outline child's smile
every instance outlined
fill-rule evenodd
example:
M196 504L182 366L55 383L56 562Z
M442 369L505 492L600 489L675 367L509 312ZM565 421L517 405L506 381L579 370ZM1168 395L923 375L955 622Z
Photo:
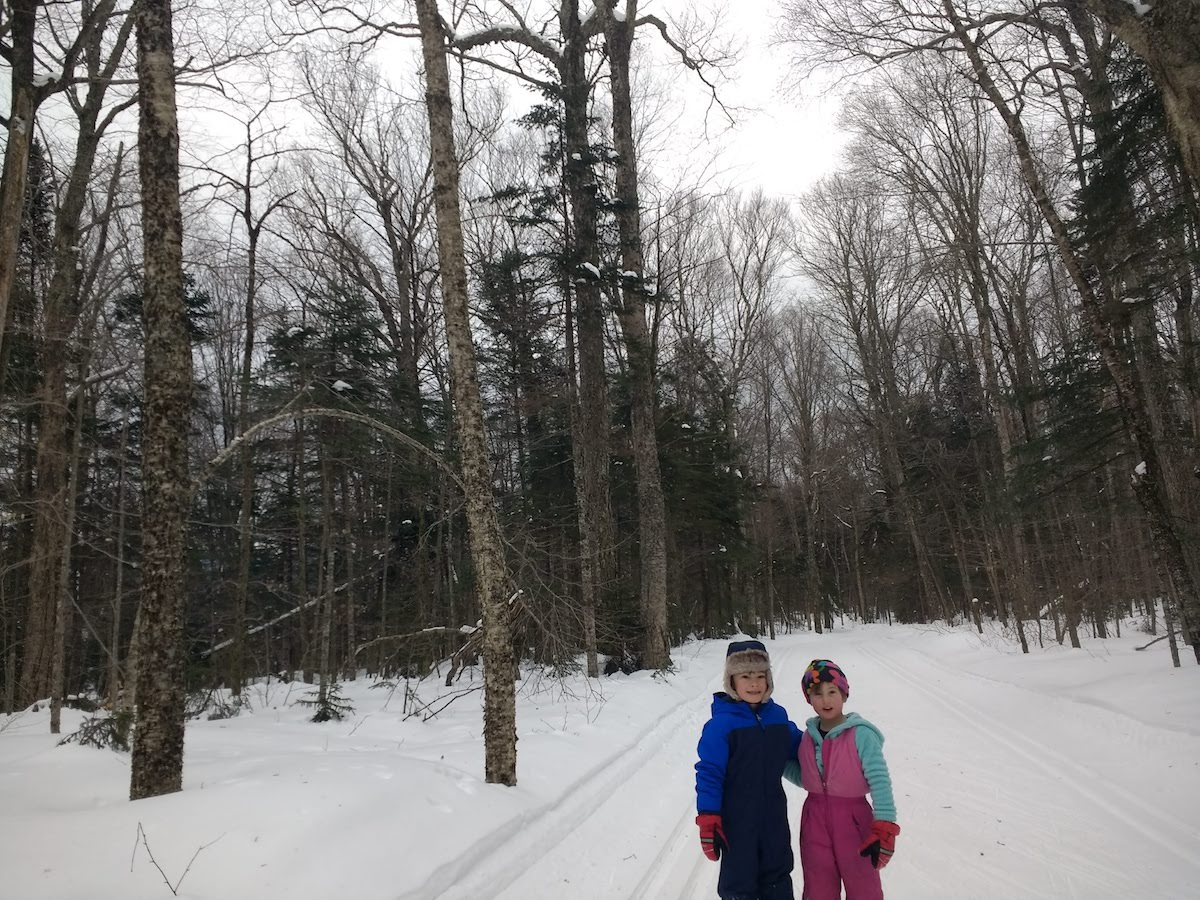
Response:
M738 698L744 702L755 704L761 703L766 695L768 687L767 676L765 672L753 672L749 673L741 673L734 676L733 681Z

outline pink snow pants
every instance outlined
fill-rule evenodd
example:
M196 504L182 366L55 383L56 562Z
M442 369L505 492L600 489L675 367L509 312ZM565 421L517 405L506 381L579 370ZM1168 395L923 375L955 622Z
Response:
M846 900L883 900L880 876L868 858L859 856L859 848L868 839L874 812L865 797L844 798L809 792L802 811L799 842L803 883L802 900L841 900L841 889L844 884Z

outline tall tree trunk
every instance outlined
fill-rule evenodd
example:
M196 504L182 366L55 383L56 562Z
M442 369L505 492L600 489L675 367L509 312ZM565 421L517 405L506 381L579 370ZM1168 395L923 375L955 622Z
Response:
M484 621L485 773L487 782L516 785L515 663L512 643L510 606L506 591L507 572L492 483L474 345L470 329L467 282L459 194L459 167L454 140L452 108L444 37L435 0L415 0L426 74L426 100L430 131L441 279L456 430L460 446L470 543Z
M38 476L33 508L33 540L30 564L30 588L19 699L23 707L50 694L57 597L54 589L66 537L63 530L63 512L66 506L67 464L66 340L60 317L50 305L48 299L46 314L46 342L45 365L39 407L41 411L37 449Z
M593 532L587 497L583 487L585 483L585 468L583 454L572 451L572 464L576 499L577 515L580 600L584 650L587 674L592 678L599 677L596 618L598 572L599 568L598 553L592 554L591 548L599 543ZM565 280L562 291L564 307L564 326L567 355L567 372L571 442L572 448L582 448L585 443L583 428L583 411L579 396L578 357L575 337L573 296L569 280Z
M121 439L118 461L118 477L116 489L117 527L115 538L114 571L114 586L112 604L112 631L109 679L109 706L114 712L129 707L130 691L122 691L122 675L119 661L123 606L126 528L126 494L125 485L128 443L128 413L122 421ZM127 656L127 673L129 656Z
M240 468L240 500L238 521L239 551L233 622L234 635L230 655L229 688L235 696L239 696L243 690L246 678L246 618L251 570L253 545L253 526L252 521L255 483L252 451L247 444L242 448Z
M588 136L590 85L585 65L587 40L581 30L578 14L578 0L565 0L559 16L564 43L559 74L562 88L563 116L563 171L570 209L568 257L574 285L578 388L578 399L573 447L581 550L582 600L585 612L596 609L611 575L610 550L612 528L609 494L609 414L604 355L604 314L599 278L599 245L597 227L596 182L592 168L592 152Z
M319 605L318 658L318 716L327 708L331 683L335 680L331 660L331 650L333 638L334 606L336 601L335 584L336 552L333 541L333 527L334 505L330 458L331 448L322 440L320 466L322 509L318 585L318 596L322 598Z
M79 491L83 421L83 410L86 399L84 393L87 369L81 366L79 389L76 396L72 446L69 461L69 473L62 527L64 535L64 543L55 584L57 597L52 665L51 716L50 730L53 735L61 732L61 709L65 691L66 651L65 640L70 609L71 593L70 577L71 565L71 548Z
M666 592L666 519L658 456L655 418L654 357L645 312L647 294L653 296L656 288L648 283L641 237L640 200L637 181L637 151L633 133L630 64L637 0L629 0L623 22L607 12L606 41L609 52L612 88L614 146L616 154L616 217L619 231L622 305L618 313L629 364L634 454L637 473L641 591L644 637L642 664L648 669L663 670L671 665Z
M185 702L183 619L185 595L186 519L190 496L187 439L192 383L192 366L184 300L182 260L182 229L179 189L179 142L174 78L175 74L171 0L143 0L135 7L137 22L139 105L139 164L142 188L144 277L143 315L145 338L143 477L144 481L142 589L139 617L137 688L137 719L131 758L131 800L178 791L182 784Z
M383 534L387 536L380 554L379 562L380 568L379 591L379 635L388 634L389 622L388 614L390 585L388 580L393 546L390 537L392 533L392 513L394 498L394 472L395 456L389 453L388 459L386 489L384 508ZM374 672L383 673L387 668L382 650L378 655L373 654ZM452 626L453 616L448 617L447 624Z
M68 449L66 370L69 360L68 339L77 318L78 298L77 243L86 179L73 179L72 186L81 185L77 195L68 190L68 199L78 199L78 203L64 204L57 224L55 269L44 305L45 332L37 457L37 485L34 503L34 534L30 578L30 592L20 696L23 705L49 694L58 595L57 587L60 565L67 539L64 529L64 511L67 505Z
M357 675L357 660L355 654L357 644L356 589L355 557L351 527L353 516L348 472L343 466L339 479L341 500L340 515L340 533L345 563L346 595L344 604L346 629L345 652L341 665L344 679L354 681Z
M233 628L235 641L230 649L230 688L237 697L245 685L246 617L253 552L253 516L255 479L252 444L246 441L240 454L240 502L238 520L239 551ZM248 140L242 218L248 233L248 268L244 307L243 338L238 407L238 435L244 435L250 424L249 399L252 382L252 371L256 334L257 252L259 229L252 217L251 196L253 154Z
M309 596L308 551L306 483L304 471L305 453L305 432L303 415L297 415L292 445L292 467L294 474L292 493L295 503L296 527L296 582L294 586L295 595L307 603ZM314 642L308 636L308 629L301 629L301 645L295 655L305 683L312 683L312 666L311 655ZM323 561L319 559L318 570Z

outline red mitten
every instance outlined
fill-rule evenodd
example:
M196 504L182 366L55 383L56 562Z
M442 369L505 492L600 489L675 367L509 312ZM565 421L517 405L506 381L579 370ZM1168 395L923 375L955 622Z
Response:
M701 847L706 857L713 861L718 861L722 850L727 844L723 830L721 815L702 813L696 817L696 823L699 827Z
M895 849L895 838L900 832L900 828L896 823L879 820L874 820L871 825L871 835L860 847L860 856L870 857L873 867L879 870L883 869L890 861Z

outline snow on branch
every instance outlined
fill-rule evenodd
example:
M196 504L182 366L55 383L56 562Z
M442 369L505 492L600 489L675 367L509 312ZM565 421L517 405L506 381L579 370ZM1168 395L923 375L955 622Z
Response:
M322 597L318 596L281 614L272 620L245 630L245 637L264 630L320 602ZM230 638L212 646L200 652L200 657L205 658L233 644L237 638Z
M242 446L260 433L284 421L309 418L331 418L361 423L388 436L431 460L439 470L449 477L458 488L466 494L465 488L457 473L441 456L413 437L374 418L354 412L318 407L307 407L292 409L285 407L282 411L252 426L236 438L210 461L194 484L195 491L224 463L241 451Z
M447 626L435 626L421 629L417 631L404 634L382 636L358 645L354 652L356 656L371 647L383 644L397 644L408 640L435 635L454 635L466 638L473 632L464 630L466 626L455 628Z
M486 45L498 43L515 43L525 46L553 62L557 63L561 55L557 47L545 39L520 26L498 25L465 35L452 35L449 44L454 51L464 52Z

